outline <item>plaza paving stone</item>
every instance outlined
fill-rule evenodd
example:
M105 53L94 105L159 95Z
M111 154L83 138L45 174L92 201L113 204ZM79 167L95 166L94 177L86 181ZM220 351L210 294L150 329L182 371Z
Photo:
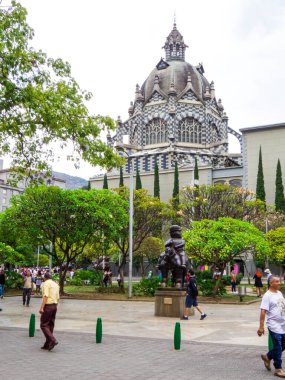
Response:
M202 305L209 316L202 322L197 314L188 321L181 321L182 344L180 351L175 351L173 345L173 335L176 318L154 317L154 304L150 302L131 302L62 300L59 307L55 330L59 345L49 352L40 349L44 340L42 333L39 329L39 320L38 311L41 299L32 299L30 308L22 307L20 297L4 298L0 306L4 309L0 315L0 341L1 345L0 368L0 380L27 380L40 376L46 379L100 379L109 380L150 379L181 380L194 378L220 380L256 379L260 380L272 378L273 372L266 371L260 358L260 354L266 352L267 337L258 338L256 332L258 326L259 304L237 306L233 305ZM95 340L96 318L103 317L103 342L97 345ZM28 326L31 313L36 313L36 333L34 338L28 338Z

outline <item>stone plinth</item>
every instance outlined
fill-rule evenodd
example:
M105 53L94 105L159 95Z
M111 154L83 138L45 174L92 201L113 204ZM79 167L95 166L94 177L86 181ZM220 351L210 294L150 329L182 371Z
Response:
M186 294L185 290L181 289L169 288L158 288L155 293L155 316L174 317L179 318L183 316L183 312L185 305L185 298ZM193 307L190 310L190 315L194 314Z

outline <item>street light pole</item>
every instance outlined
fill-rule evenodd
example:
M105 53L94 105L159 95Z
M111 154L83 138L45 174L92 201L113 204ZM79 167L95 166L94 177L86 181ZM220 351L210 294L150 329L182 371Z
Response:
M133 251L133 174L134 176L133 170L133 166L132 159L133 158L129 157L130 163L130 184L129 189L130 193L129 200L129 271L128 292L128 297L131 298L132 296L132 271Z
M141 150L141 148L135 145L129 144L117 144L115 148L119 151L123 151L128 157L128 160L130 164L130 178L129 189L130 193L129 198L129 268L128 291L128 297L132 299L132 287L133 257L133 190L134 186L133 185L134 169L133 165L132 160L136 156L132 155L132 150Z

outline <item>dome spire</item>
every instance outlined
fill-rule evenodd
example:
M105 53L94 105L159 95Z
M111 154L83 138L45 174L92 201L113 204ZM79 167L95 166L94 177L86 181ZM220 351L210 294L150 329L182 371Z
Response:
M166 61L170 61L175 60L185 61L185 49L188 47L184 42L183 36L181 34L178 30L176 26L176 16L174 16L174 20L173 29L167 38L164 46L163 47L165 50L166 57Z

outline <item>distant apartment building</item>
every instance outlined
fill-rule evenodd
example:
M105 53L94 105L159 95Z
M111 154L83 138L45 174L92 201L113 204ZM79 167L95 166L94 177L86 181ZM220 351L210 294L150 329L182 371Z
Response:
M22 194L27 186L29 182L28 177L22 180L17 183L17 186L13 186L9 184L9 180L12 176L11 169L7 168L8 169L3 169L3 161L4 160L0 159L0 212L6 210L10 205L12 196ZM48 177L43 176L44 182L46 185L50 185L59 187L65 189L66 185L65 181L54 176Z

